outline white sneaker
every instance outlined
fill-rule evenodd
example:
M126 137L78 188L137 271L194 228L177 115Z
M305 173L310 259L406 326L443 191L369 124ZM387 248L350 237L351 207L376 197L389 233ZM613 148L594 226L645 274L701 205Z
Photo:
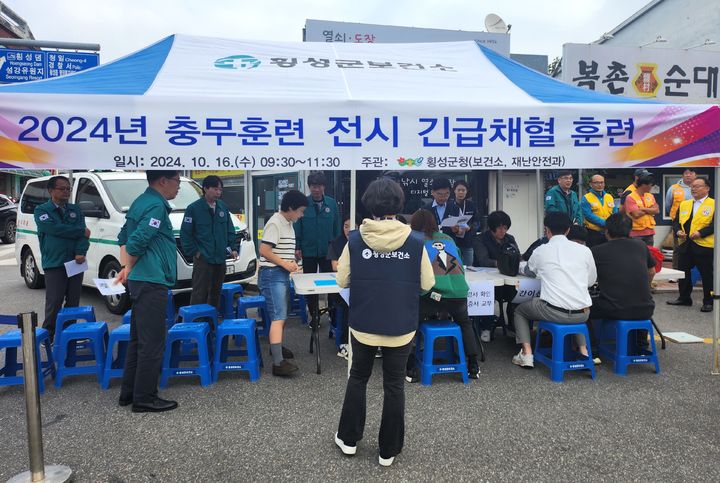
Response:
M341 449L342 453L346 455L351 456L356 454L357 447L356 445L352 446L346 445L344 441L343 441L338 437L338 433L336 431L335 436L335 442L337 446Z
M481 331L480 340L483 342L490 342L491 340L491 331L489 330L483 330Z
M347 344L341 344L338 349L337 356L346 359L344 360L348 360L349 355L348 346Z
M534 356L531 354L524 354L521 349L518 354L513 357L512 362L514 364L526 368L532 369L534 366Z
M380 455L378 460L380 465L386 467L388 467L392 465L394 461L395 457L385 458L381 457Z
M600 365L602 362L600 358L598 357L594 357L593 361L594 365Z

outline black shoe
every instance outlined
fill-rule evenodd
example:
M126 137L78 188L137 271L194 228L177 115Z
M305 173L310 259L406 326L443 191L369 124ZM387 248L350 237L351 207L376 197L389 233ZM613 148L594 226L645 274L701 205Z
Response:
M287 361L283 359L281 363L277 365L273 364L272 367L272 374L275 376L288 376L294 372L298 371L298 367L294 364Z
M713 304L709 303L704 303L701 308L700 311L703 312L712 312L713 310Z
M294 355L292 351L286 347L282 345L282 353L283 359L293 359ZM270 349L269 353L272 357L272 353Z
M480 370L476 359L468 362L468 374L469 378L474 379L479 379Z
M687 299L677 298L679 299L665 302L669 305L676 306L691 306L693 302L692 301L691 299Z
M133 403L132 408L132 412L162 412L172 410L178 407L178 403L176 401L166 400L160 398L156 398L153 402L147 403Z
M118 402L119 406L124 407L129 405L133 403L133 401L132 397L126 399L121 396L118 400Z

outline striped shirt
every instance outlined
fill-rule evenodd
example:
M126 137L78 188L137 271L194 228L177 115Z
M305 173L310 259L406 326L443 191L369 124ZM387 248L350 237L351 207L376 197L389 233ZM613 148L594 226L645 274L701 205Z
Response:
M261 242L270 245L274 254L285 260L291 261L295 261L295 250L296 246L295 233L292 222L288 221L279 211L269 219L264 228ZM260 256L260 267L276 267L277 265L264 258L266 257Z

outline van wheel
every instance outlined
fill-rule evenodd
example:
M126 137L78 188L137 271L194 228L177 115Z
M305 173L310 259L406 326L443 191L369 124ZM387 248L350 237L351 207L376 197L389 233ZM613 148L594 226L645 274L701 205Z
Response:
M32 251L29 249L23 253L21 263L22 261L22 271L24 280L27 287L33 289L44 288L44 276L40 274L39 270L37 266L37 262Z
M9 220L6 224L4 232L4 236L2 237L2 241L7 244L15 243L16 237L16 220Z
M129 294L127 291L120 295L113 295L104 297L106 307L112 314L122 315L128 310L131 304ZM116 278L121 269L120 264L114 259L105 264L100 274L100 278L107 279L112 279Z

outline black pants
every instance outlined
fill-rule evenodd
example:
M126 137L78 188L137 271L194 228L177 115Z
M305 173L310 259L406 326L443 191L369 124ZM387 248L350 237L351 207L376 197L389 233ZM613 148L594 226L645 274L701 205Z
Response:
M654 307L637 307L621 310L611 307L602 299L598 297L594 297L587 323L591 341L591 347L593 355L597 357L599 353L598 348L598 340L594 329L599 320L607 319L610 320L645 320L652 319L654 311ZM647 338L648 334L646 330L636 330L636 341L630 341L643 347L647 345Z
M679 253L679 268L685 272L685 278L678 281L679 287L679 298L686 300L690 300L693 287L691 279L691 270L695 265L698 269L701 276L703 288L703 304L712 304L712 298L711 293L713 285L713 249L700 246L688 240L682 253Z
M66 307L78 307L81 295L83 274L78 274L68 279L65 267L45 269L44 273L46 286L45 299L45 318L42 325L49 333L51 342L53 340L56 328L56 321L57 315L61 308Z
M423 320L440 312L448 312L453 321L460 326L465 354L465 358L476 359L477 355L477 347L472 322L467 313L467 299L442 299L439 302L427 297L421 297L419 310L420 314L420 319ZM407 370L412 370L416 365L415 356L408 357Z
M190 302L191 305L200 304L208 304L217 308L219 313L222 313L220 305L220 300L221 288L225 278L226 268L226 264L210 264L201 256L196 256L193 261L192 284L192 290Z
M124 373L122 383L120 399L131 400L135 403L151 403L157 396L157 388L164 355L166 335L166 311L168 300L168 286L147 282L129 281L130 296L133 302L129 344L127 349Z
M586 245L590 248L594 246L600 245L607 242L607 239L604 233L594 230L588 228L587 230L588 236Z
M321 273L327 273L332 272L332 262L325 257L303 257L303 273L317 273L318 271ZM319 300L317 295L307 295L306 298L308 309L312 317L312 315L314 310L318 308Z
M410 351L411 343L398 347L382 347L383 389L384 393L382 414L379 435L379 445L380 455L385 458L393 457L400 453L403 447L405 427L404 423L405 405L405 365ZM361 343L352 335L352 363L346 389L338 430L338 437L346 443L354 443L363 439L366 415L366 396L367 384L373 369L377 347Z

